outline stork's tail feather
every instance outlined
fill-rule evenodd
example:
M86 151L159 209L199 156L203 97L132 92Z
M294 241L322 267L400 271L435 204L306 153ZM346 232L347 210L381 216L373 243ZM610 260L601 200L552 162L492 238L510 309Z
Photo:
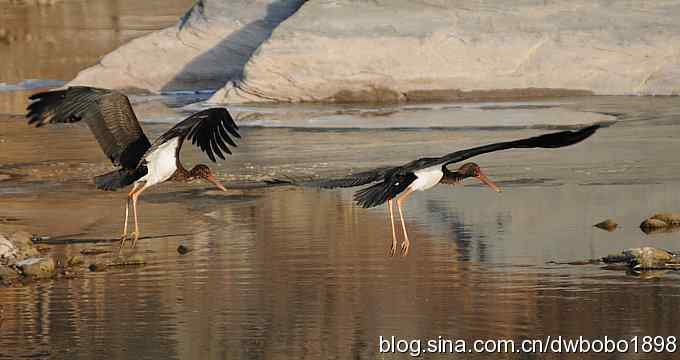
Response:
M388 200L397 198L397 196L407 189L417 177L414 173L408 173L396 175L387 180L375 184L366 188L359 190L355 193L354 198L358 205L367 208L378 206L384 203Z
M94 179L96 187L103 190L112 191L123 188L133 183L146 174L146 169L140 168L134 170L120 169L95 177Z
M364 208L368 208L377 206L382 204L393 197L390 193L390 187L384 182L380 182L378 183L363 189L357 191L354 196L354 199L358 205Z

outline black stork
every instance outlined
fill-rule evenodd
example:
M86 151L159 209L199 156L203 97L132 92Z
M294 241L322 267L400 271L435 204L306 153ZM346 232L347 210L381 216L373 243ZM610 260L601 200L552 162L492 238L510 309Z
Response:
M402 255L407 255L410 245L403 214L402 206L411 194L417 191L425 191L440 183L447 184L458 184L467 178L476 178L497 192L502 191L483 172L477 164L470 162L464 164L454 171L450 171L446 166L486 153L515 148L558 148L575 144L589 137L601 126L593 125L574 131L562 131L513 141L501 142L458 151L439 157L418 159L401 166L391 167L385 167L353 174L343 178L314 180L301 182L300 185L326 188L351 187L374 184L356 192L354 198L357 204L365 208L375 207L387 202L392 230L392 244L390 250L390 255L394 255L397 247L397 239L395 227L393 208L393 202L396 202L401 222L404 238L401 244ZM285 180L275 180L280 183L292 183Z
M96 187L105 190L115 190L134 184L127 196L123 234L121 238L121 247L125 245L126 240L132 240L131 247L135 247L140 234L137 213L137 200L142 192L152 186L167 181L190 181L196 179L203 179L212 183L221 190L226 191L225 187L216 179L208 166L201 164L194 166L191 170L187 170L180 161L180 150L185 140L189 140L203 151L215 163L215 155L224 160L223 152L232 154L227 145L237 146L232 138L240 138L238 128L230 114L225 108L212 108L193 114L164 133L152 143L148 140L139 123L128 99L124 94L113 90L89 87L70 87L66 89L43 92L32 95L27 110L28 123L40 127L46 124L85 121L104 152L118 169L94 178ZM135 228L131 239L127 234L130 203L132 206Z

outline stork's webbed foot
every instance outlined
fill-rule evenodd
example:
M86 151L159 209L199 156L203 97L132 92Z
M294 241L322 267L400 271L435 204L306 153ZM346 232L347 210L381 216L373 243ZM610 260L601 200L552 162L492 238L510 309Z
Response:
M126 245L125 244L129 239L128 235L126 234L122 234L120 238L120 248L122 248Z
M393 240L392 244L389 251L389 256L391 257L395 256L397 247L397 243L396 240Z
M136 232L131 233L132 240L131 247L131 248L135 248L137 241L139 238L139 233L135 231Z
M401 243L401 246L402 256L407 256L409 252L410 245L410 241L407 239Z

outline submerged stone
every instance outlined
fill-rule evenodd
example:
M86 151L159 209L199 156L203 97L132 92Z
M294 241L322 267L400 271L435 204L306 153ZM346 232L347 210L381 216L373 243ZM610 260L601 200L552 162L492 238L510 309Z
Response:
M612 220L611 219L607 219L594 225L596 227L610 232L615 230L618 226L618 224Z
M187 245L185 244L180 244L177 249L177 251L178 253L183 255L193 251L193 249Z
M4 236L0 234L0 262L9 263L14 261L18 256L18 250L15 245Z
M12 264L15 262L31 257L40 255L38 251L33 244L30 233L19 231L8 235L7 236L0 234L0 262L7 264Z
M10 284L18 278L20 277L20 273L15 269L8 266L0 265L0 284L8 285Z
M675 255L665 250L649 247L643 247L641 248L635 248L624 250L623 254L630 258L629 263L633 268L648 269L655 269L666 268L669 263L673 262Z
M680 225L680 213L658 213L654 215L649 219L659 220L664 222L669 225Z
M56 273L56 263L52 257L32 257L16 263L16 265L21 271L24 276L35 278L48 278L53 277Z
M32 234L24 231L13 232L9 237L9 240L14 243L19 252L20 257L22 259L39 255L39 251L35 247L32 240Z
M93 263L88 266L88 269L93 272L105 271L108 266L106 263Z
M661 220L655 219L650 219L652 218L644 220L640 225L640 227L643 231L647 231L651 230L664 228L669 226L670 225Z
M680 228L680 213L657 213L649 218L644 220L640 225L641 230L647 234L658 232L665 229L671 230L675 228Z

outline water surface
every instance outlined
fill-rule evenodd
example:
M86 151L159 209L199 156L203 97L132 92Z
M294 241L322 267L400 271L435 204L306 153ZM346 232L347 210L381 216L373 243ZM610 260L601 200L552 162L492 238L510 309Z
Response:
M235 115L243 120L241 144L227 160L211 166L232 190L223 194L204 184L164 185L141 196L142 239L137 249L149 262L142 268L124 268L21 287L0 289L5 318L0 328L0 357L7 358L238 358L405 358L409 355L377 354L377 337L394 335L402 338L529 339L550 335L624 338L636 335L678 335L680 292L678 273L659 273L637 276L592 265L575 266L547 263L596 258L630 247L653 246L679 251L678 232L646 236L637 225L654 212L678 210L680 131L677 98L594 98L564 99L546 107L522 104L476 110L482 119L497 116L500 124L509 110L519 119L505 126L481 127L457 123L456 106L396 111L395 120L379 129L370 127L374 117L350 113L353 129L313 126L304 120L290 124L286 113L310 113L315 120L339 112L336 108L299 107L294 109L235 108ZM21 120L4 118L0 142L0 172L20 176L0 183L1 215L17 220L0 224L0 231L18 228L64 240L116 239L122 224L124 194L95 191L90 178L111 168L86 127L74 125L30 130ZM311 177L330 176L442 154L470 146L539 134L554 125L544 112L555 111L570 127L595 121L620 121L580 144L560 150L514 150L474 158L504 190L500 195L469 180L464 187L440 186L412 197L406 207L406 222L413 242L411 254L405 258L386 257L391 237L386 208L362 209L352 205L352 190L321 190L255 186L271 176ZM150 137L158 136L184 113L178 108L154 115L155 106L141 104L143 112L154 120L143 125ZM622 225L611 234L591 226L608 217ZM185 163L207 162L203 155L187 146L182 158ZM74 254L89 244L53 245L55 253ZM433 127L399 122L405 111ZM426 358L488 358L484 355L430 355ZM196 250L182 257L175 250L182 241ZM528 358L565 358L558 354L543 354ZM250 119L264 119L272 124L247 124ZM669 358L641 354L635 358ZM514 353L500 358L527 358ZM567 358L592 358L591 353ZM447 121L439 111L451 111ZM615 117L592 112L620 113ZM359 112L388 111L368 108Z

